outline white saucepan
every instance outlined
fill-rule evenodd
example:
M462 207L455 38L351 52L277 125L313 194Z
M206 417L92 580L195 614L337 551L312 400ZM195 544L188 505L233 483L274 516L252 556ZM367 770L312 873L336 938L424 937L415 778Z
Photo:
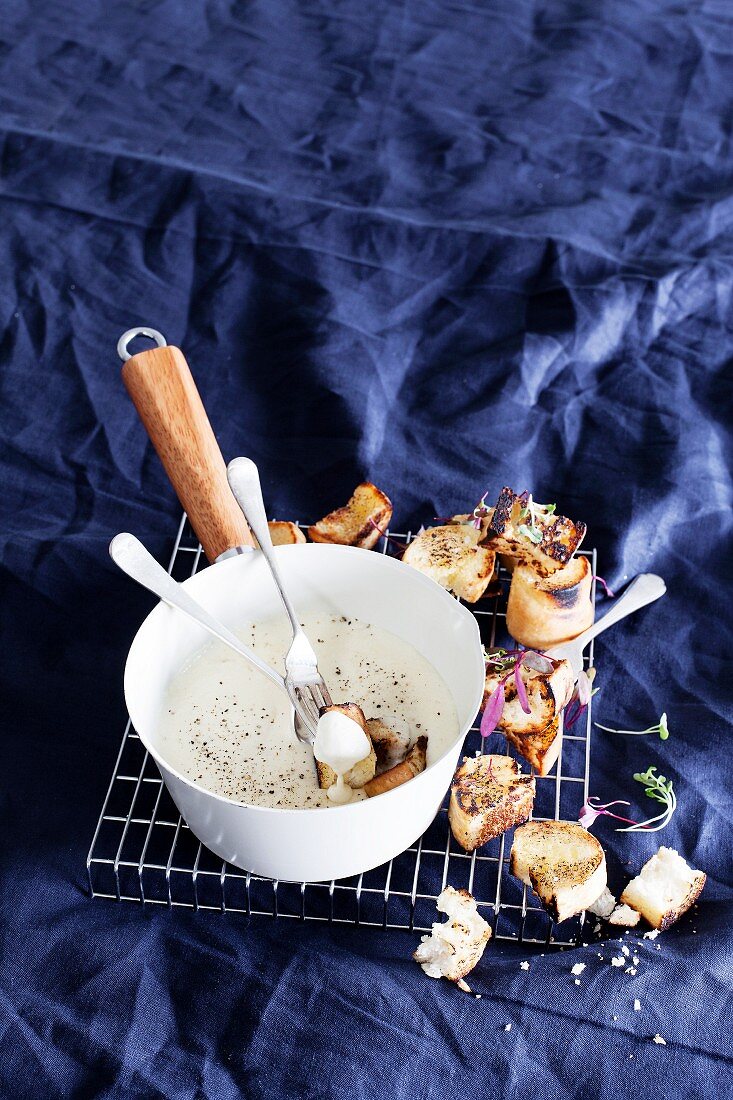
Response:
M202 788L172 767L158 749L159 720L170 681L209 639L200 627L167 605L159 604L144 621L133 641L125 669L125 696L134 727L157 764L173 800L194 834L213 852L240 868L279 880L320 881L355 875L389 860L415 842L436 815L454 773L464 739L480 706L484 687L484 661L475 617L433 582L409 566L373 551L325 544L298 544L275 549L285 580L300 614L319 612L361 619L392 632L417 649L441 675L454 697L459 726L453 745L422 773L400 787L377 797L345 805L313 809L264 808L233 801ZM251 549L251 536L227 484L224 463L183 355L152 330L144 330L159 346L129 358L126 344L141 330L133 330L119 341L124 381L212 565L184 583L193 597L231 629L283 613L279 597L260 552ZM295 736L289 727L282 736Z
M160 603L143 623L132 644L125 671L125 696L133 725L156 762L177 807L196 836L216 854L237 866L274 879L318 881L351 876L383 863L410 846L423 833L436 814L456 768L463 740L477 713L483 693L484 665L477 624L472 614L431 581L407 565L373 552L354 548L314 544L278 547L276 553L289 590L294 593L299 613L319 612L367 621L392 632L417 649L444 679L454 698L460 724L453 746L424 772L402 786L380 796L342 806L310 809L263 808L236 802L201 788L173 768L158 749L157 733L168 683L209 638L198 625ZM212 566L184 583L191 596L231 628L285 614L262 556L256 551ZM295 737L292 724L283 729L283 737ZM246 701L239 703L246 717Z

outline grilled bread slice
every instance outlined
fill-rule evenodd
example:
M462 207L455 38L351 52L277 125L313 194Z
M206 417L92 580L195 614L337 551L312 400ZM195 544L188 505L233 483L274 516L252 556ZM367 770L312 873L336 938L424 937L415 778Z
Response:
M387 716L383 718L373 718L367 720L368 731L376 753L376 775L378 776L394 767L405 759L410 745L410 731L409 724L396 716Z
M533 889L554 921L561 922L584 910L598 899L607 885L605 854L598 840L578 823L563 821L530 821L516 829L510 857L510 872Z
M285 521L270 521L268 526L272 543L276 546L281 545L301 543L305 543L306 539L304 534L300 528L294 523Z
M507 609L507 628L512 637L524 646L544 650L573 639L592 625L594 618L594 607L591 600L592 572L589 559L584 556L573 557L568 565L545 578L539 577L531 566L518 563L512 574Z
M520 674L526 691L530 714L525 713L518 698L514 676L510 677L504 684L505 702L497 729L520 738L538 735L557 717L569 701L574 690L574 678L569 661L546 658L552 663L552 671L542 672L529 667L525 664L520 665ZM484 705L505 674L488 663L487 668L484 695Z
M413 957L421 966L426 975L433 978L445 978L459 984L475 967L480 960L491 935L491 928L478 912L475 900L467 890L447 886L437 899L437 910L447 915L447 921L433 924L431 934L423 936Z
M539 541L535 542L526 532L530 525L529 519L523 519L521 514L525 506L523 499L509 488L503 487L487 528L486 537L489 543L498 553L508 555L516 561L530 565L539 576L548 576L568 563L584 538L587 529L585 523L576 523L564 516L536 512L534 526Z
M638 876L627 885L620 897L620 902L639 912L650 925L662 932L678 920L697 900L706 882L706 874L690 867L676 850L662 846L646 863Z
M316 524L308 528L308 534L312 541L356 546L369 549L375 545L384 529L388 526L392 516L392 504L388 497L371 482L364 482L357 487L346 505L328 514Z
M535 770L540 777L544 777L550 773L559 756L562 744L561 725L562 716L557 714L542 731L531 733L505 731L505 735L508 741L515 749Z
M475 757L465 757L452 782L448 816L453 836L465 851L471 852L515 825L527 820L531 815L535 794L535 780L533 776L520 774L516 761L506 756L486 754Z
M359 724L369 739L371 748L369 755L360 761L344 775L345 783L354 789L363 787L370 780L374 778L376 765L376 754L370 738L367 722L360 707L352 703L347 703L330 706L327 710L338 710ZM316 759L316 769L320 789L328 789L336 782L337 778L336 774L330 766Z
M552 672L540 672L521 664L520 672L526 691L531 713L525 714L519 701L513 675L505 683L505 703L497 727L520 754L533 766L540 776L548 775L558 757L561 746L561 714L573 692L574 682L571 666L567 660L552 660ZM484 706L502 677L502 673L488 664L484 696Z
M495 566L495 552L479 545L481 533L470 525L456 525L450 524L427 529L416 537L406 549L402 560L425 574L449 591L470 603L475 603L484 593L493 575Z

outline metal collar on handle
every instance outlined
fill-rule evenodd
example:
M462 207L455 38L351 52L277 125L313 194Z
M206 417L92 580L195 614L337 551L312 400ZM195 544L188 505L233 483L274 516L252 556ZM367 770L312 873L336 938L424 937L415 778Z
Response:
M124 362L131 358L131 354L127 349L130 342L137 337L144 336L154 341L158 347L165 347L168 343L164 336L157 330L146 326L139 326L128 330L122 334L117 343L117 352L120 359Z

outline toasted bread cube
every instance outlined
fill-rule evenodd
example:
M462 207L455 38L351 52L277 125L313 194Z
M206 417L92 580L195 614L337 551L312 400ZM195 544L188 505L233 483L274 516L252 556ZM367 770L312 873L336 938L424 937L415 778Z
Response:
M526 821L531 815L535 794L535 781L533 776L520 774L516 761L506 756L485 754L475 757L465 757L457 770L452 783L448 815L453 836L465 851L473 851L513 826Z
M338 710L359 724L370 741L370 754L360 761L344 775L344 782L353 789L361 788L374 777L376 765L376 754L372 744L366 720L360 707L352 703L347 703L327 707L321 712ZM331 787L337 780L336 774L330 766L316 759L316 769L320 788L325 790Z
M706 875L702 872L692 869L674 849L662 846L646 863L638 876L627 885L619 900L639 912L651 926L661 931L665 930L678 920L697 900L706 882Z
M393 789L409 781L425 769L427 764L427 749L428 739L425 735L418 737L415 744L409 751L402 762L368 781L364 786L364 791L369 798L374 797Z
M286 521L269 521L268 526L272 543L276 546L289 544L306 543L305 533L294 523Z
M449 591L470 603L475 603L484 593L493 575L495 566L495 555L493 551L480 546L480 532L470 525L445 525L427 529L412 540L405 552L402 560L425 574Z
M518 827L515 833L510 858L510 872L533 889L555 922L562 922L589 907L600 897L607 885L605 854L597 839L577 823L564 821L531 821Z
M584 538L587 529L585 523L576 523L561 515L539 515L536 520L536 527L542 536L541 541L536 543L521 531L520 527L530 527L529 521L522 520L523 500L508 487L503 487L489 523L486 537L489 543L498 553L509 555L517 562L529 564L539 576L547 576L568 563Z
M410 746L410 731L409 724L395 715L382 718L372 718L367 720L369 734L376 753L376 775L378 776L404 761Z
M477 965L491 936L491 928L478 912L476 902L468 891L447 886L437 899L437 910L446 914L448 919L442 923L433 923L431 935L424 935L413 957L421 966L426 975L433 978L445 978L459 984Z
M357 487L346 505L328 514L316 524L308 528L308 536L315 542L351 545L369 549L373 547L390 522L392 515L392 504L388 497L371 482L364 482Z

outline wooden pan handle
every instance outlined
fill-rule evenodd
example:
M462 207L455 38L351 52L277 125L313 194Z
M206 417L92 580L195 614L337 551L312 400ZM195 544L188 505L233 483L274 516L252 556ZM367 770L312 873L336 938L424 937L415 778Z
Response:
M123 381L208 559L213 562L224 552L238 546L254 546L247 523L229 488L224 461L185 357L177 347L167 345L143 351L127 359L122 368Z

